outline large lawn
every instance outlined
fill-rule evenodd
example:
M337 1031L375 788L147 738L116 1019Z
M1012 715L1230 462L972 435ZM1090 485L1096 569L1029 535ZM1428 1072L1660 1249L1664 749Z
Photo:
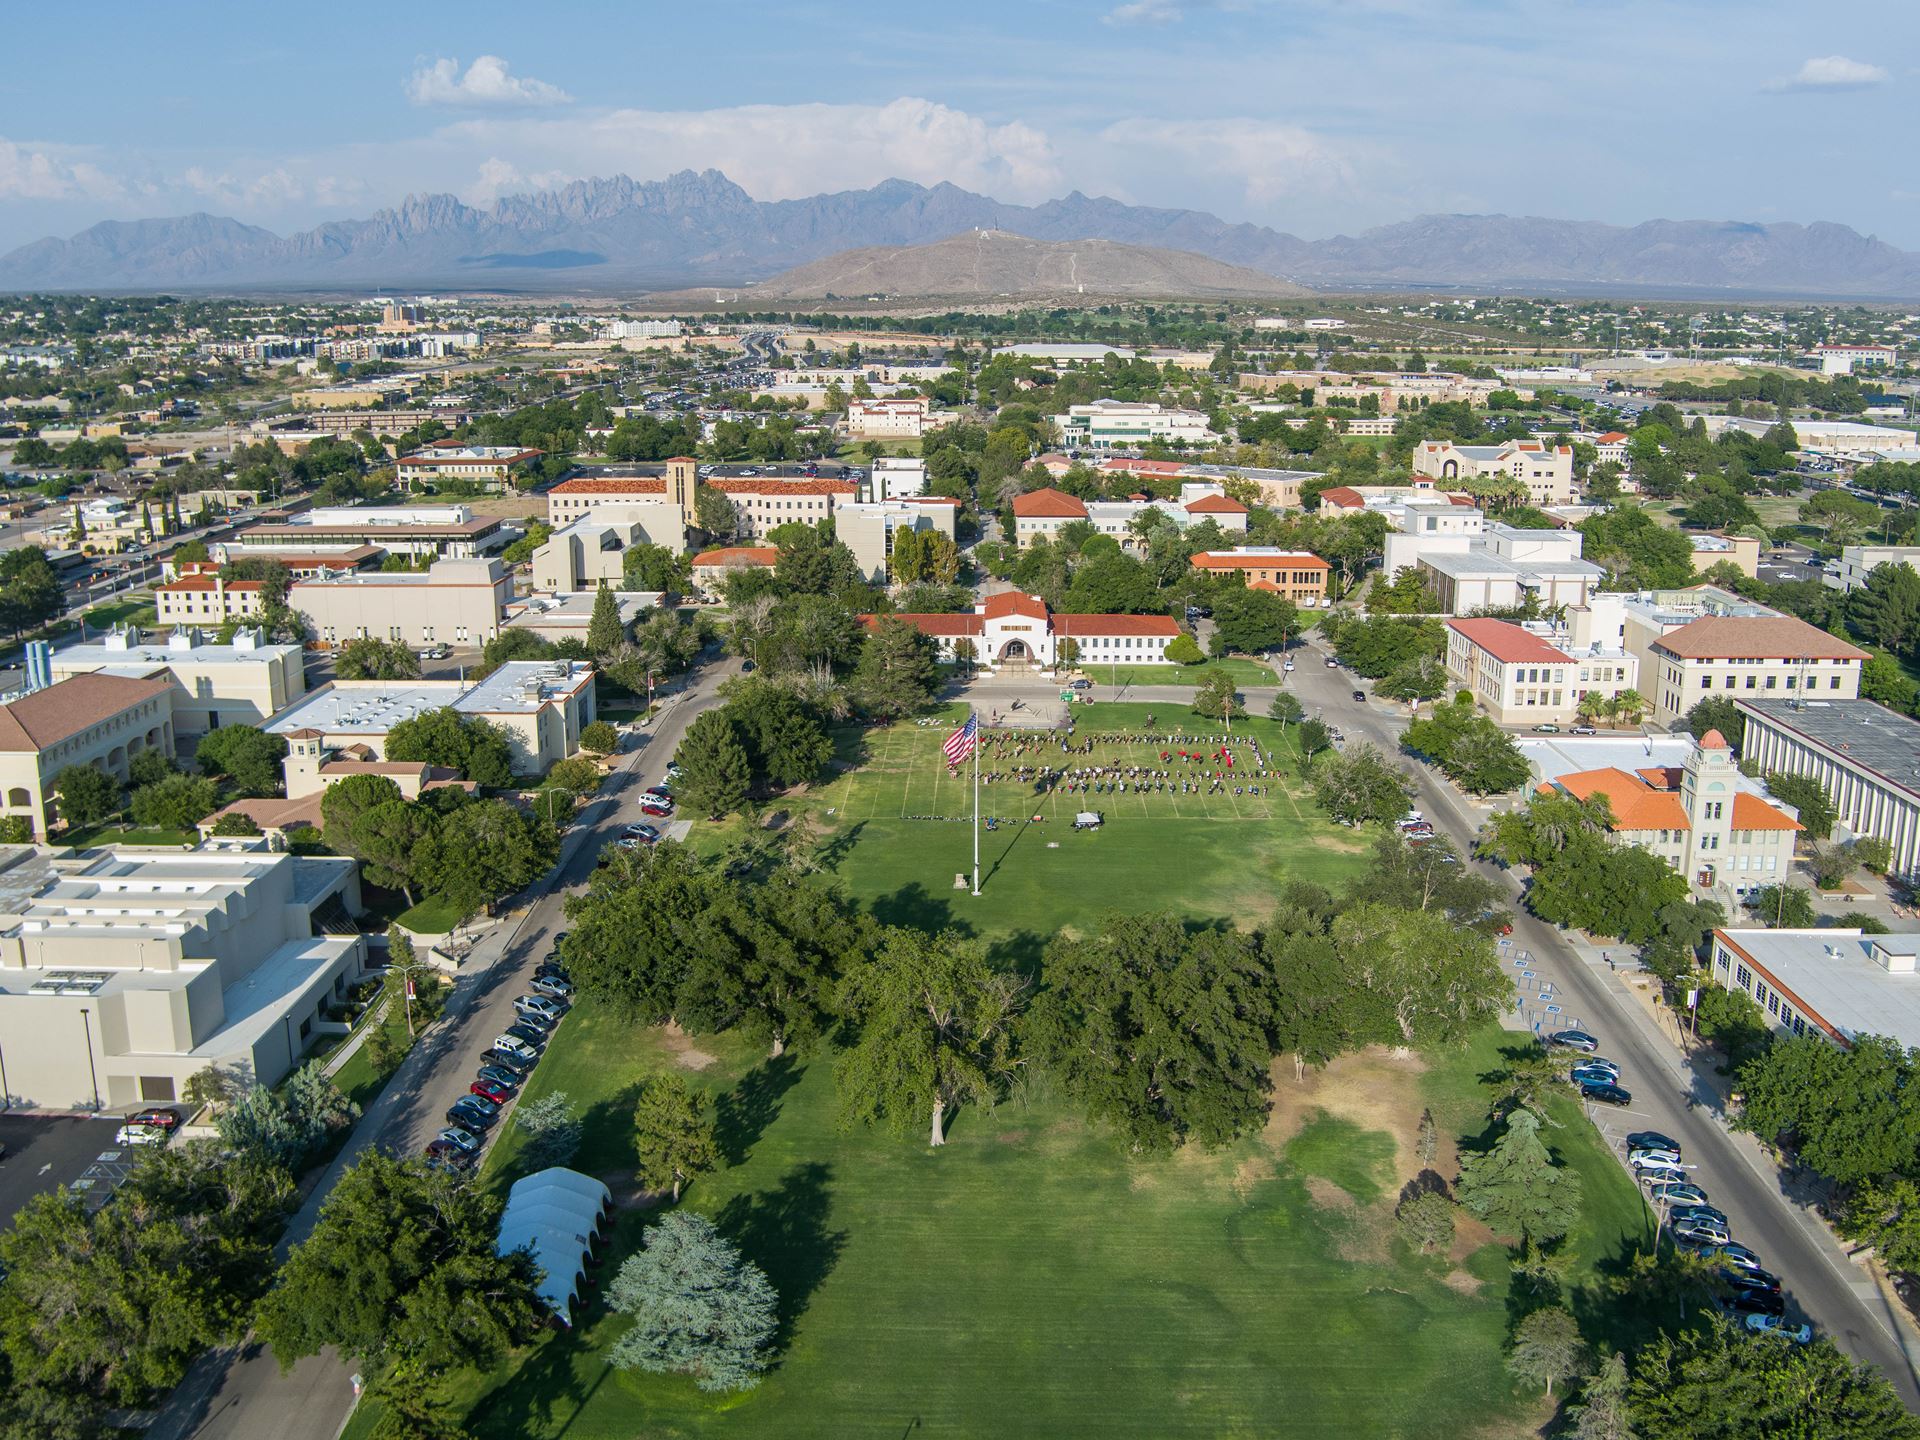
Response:
M794 804L811 812L820 834L819 859L838 875L852 897L889 922L934 927L956 924L1028 946L1061 928L1087 925L1109 909L1163 908L1200 917L1256 921L1267 912L1280 885L1296 877L1333 885L1356 871L1368 845L1367 836L1327 822L1299 776L1292 736L1267 719L1236 719L1230 733L1181 706L1097 705L1076 711L1075 744L1094 738L1093 754L1062 754L1057 735L1015 731L983 752L982 773L1010 773L1017 765L1128 767L1179 772L1168 788L1141 792L1137 780L1107 780L1105 791L1036 790L1034 782L1010 777L981 785L981 814L995 823L980 835L981 896L953 884L972 865L971 771L949 774L940 747L964 708L937 722L840 733L839 776ZM1228 773L1223 761L1180 761L1179 749L1215 751L1214 735L1225 735L1236 764L1219 791L1198 772ZM697 820L691 840L706 849L744 836L745 821L716 826ZM1075 832L1071 821L1082 810L1099 811L1106 822L1097 832ZM1160 736L1181 728L1190 739L1144 741L1149 713ZM1259 765L1251 742L1258 742L1269 764Z
M563 1089L585 1107L589 1130L577 1164L629 1195L631 1094L640 1076L675 1065L716 1098L731 1168L694 1186L685 1203L712 1216L769 1274L781 1296L785 1347L778 1367L755 1392L716 1401L685 1381L612 1371L603 1356L625 1322L593 1308L577 1332L545 1338L504 1375L457 1378L459 1393L479 1396L468 1422L479 1436L620 1440L633 1436L1389 1436L1523 1433L1534 1413L1503 1370L1508 1278L1504 1249L1470 1226L1447 1258L1413 1257L1395 1237L1389 1216L1400 1186L1418 1168L1410 1147L1421 1106L1434 1108L1451 1174L1450 1138L1482 1131L1487 1103L1478 1077L1498 1065L1501 1031L1429 1063L1369 1053L1296 1087L1288 1067L1267 1133L1216 1152L1136 1158L1047 1093L1019 1094L993 1112L964 1111L945 1150L930 1153L920 1138L837 1128L830 1060L768 1062L730 1042L633 1029L581 1007L532 1078L529 1095ZM1593 1220L1573 1241L1579 1285L1593 1284L1592 1265L1631 1247L1641 1216L1631 1184L1568 1102L1551 1140L1586 1177ZM602 1281L634 1247L649 1212L624 1209ZM502 1186L514 1173L511 1136L486 1180Z

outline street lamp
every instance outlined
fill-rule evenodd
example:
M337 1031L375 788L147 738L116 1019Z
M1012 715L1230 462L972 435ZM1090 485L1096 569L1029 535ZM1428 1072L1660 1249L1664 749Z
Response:
M98 1081L91 1040L90 1019L90 1010L86 1007L81 1007L79 1013L83 1021L83 1028L94 1099L94 1107L96 1111L102 1107L98 1087Z

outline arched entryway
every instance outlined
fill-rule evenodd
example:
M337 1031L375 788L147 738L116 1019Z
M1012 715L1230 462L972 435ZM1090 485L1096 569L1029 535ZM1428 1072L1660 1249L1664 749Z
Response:
M1012 667L1021 668L1032 667L1035 658L1029 643L1021 639L1015 638L1007 641L1000 651L995 663L998 668Z
M1450 459L1443 462L1441 469L1441 479L1452 479L1457 478L1459 471L1458 462Z

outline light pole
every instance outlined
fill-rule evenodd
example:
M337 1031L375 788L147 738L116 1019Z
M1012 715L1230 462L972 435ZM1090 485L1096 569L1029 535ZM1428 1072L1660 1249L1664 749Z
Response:
M94 1098L94 1107L96 1111L102 1107L98 1087L97 1070L95 1064L91 1041L90 1012L87 1007L81 1007L79 1013L83 1021L83 1029L85 1036L85 1041Z

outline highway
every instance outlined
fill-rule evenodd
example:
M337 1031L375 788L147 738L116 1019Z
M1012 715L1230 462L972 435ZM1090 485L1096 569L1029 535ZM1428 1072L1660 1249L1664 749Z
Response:
M1593 1118L1624 1158L1623 1136L1631 1130L1655 1129L1680 1141L1694 1180L1729 1217L1733 1238L1757 1252L1767 1268L1781 1277L1790 1315L1811 1321L1846 1352L1886 1373L1910 1409L1920 1409L1920 1343L1861 1268L1852 1265L1804 1202L1784 1191L1777 1169L1752 1138L1727 1129L1716 1089L1692 1070L1598 953L1586 958L1561 930L1536 919L1520 906L1521 883L1514 874L1486 862L1468 861L1510 895L1514 918L1511 955L1530 951L1529 971L1553 986L1562 1012L1555 1024L1575 1018L1600 1040L1600 1053L1618 1062L1634 1103L1624 1111L1596 1105ZM1289 684L1308 712L1343 730L1347 745L1367 741L1396 756L1408 711L1399 703L1351 699L1354 688L1372 689L1346 670L1325 667L1322 652L1302 646ZM1476 805L1423 763L1403 761L1417 782L1416 805L1468 855L1490 807ZM1058 686L1035 682L1021 687L996 679L974 684L981 700L1057 700ZM1126 686L1118 693L1096 682L1094 697L1176 705L1190 697L1190 687ZM1243 698L1253 713L1264 713L1274 689L1244 690Z
M283 1250L310 1234L326 1195L343 1170L369 1147L416 1155L445 1123L444 1111L467 1091L482 1052L513 1020L512 1001L523 992L534 966L552 951L554 934L565 929L564 900L581 889L619 826L638 820L637 794L664 778L665 768L692 720L717 703L717 685L738 669L738 661L715 659L696 672L684 689L667 696L665 712L637 749L629 750L593 805L582 811L563 840L562 861L528 904L479 942L455 986L444 1017L419 1041L356 1127L351 1140L293 1218L281 1246ZM332 1352L307 1359L283 1376L270 1352L250 1341L202 1357L163 1408L147 1435L153 1440L335 1440L353 1404L349 1367ZM551 1043L557 1047L568 1043L564 1020Z

